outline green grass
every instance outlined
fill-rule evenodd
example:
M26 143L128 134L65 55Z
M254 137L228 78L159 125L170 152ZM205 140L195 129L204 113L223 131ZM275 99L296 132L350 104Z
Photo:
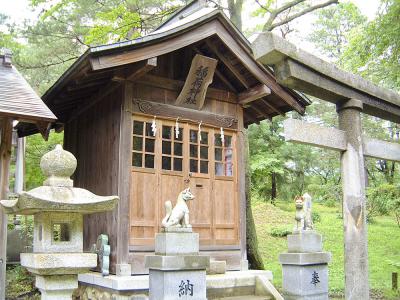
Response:
M369 275L371 288L381 293L386 294L387 299L400 299L400 294L395 295L390 291L391 287L391 273L394 271L400 272L400 268L395 266L400 263L400 229L397 225L393 217L388 216L376 217L374 223L368 225L368 229ZM271 231L275 230L293 229L295 223L294 218L294 204L291 202L277 202L275 206L256 199L252 205L260 251L264 261L265 268L273 272L275 285L281 287L282 282L281 267L278 261L279 254L287 251L286 237L275 237L271 236ZM343 239L343 221L340 216L341 211L339 207L327 207L317 203L313 203L313 211L318 212L321 217L321 221L315 224L316 229L323 237L324 249L332 253L332 260L329 265L329 286L331 292L342 292L344 289L344 278Z

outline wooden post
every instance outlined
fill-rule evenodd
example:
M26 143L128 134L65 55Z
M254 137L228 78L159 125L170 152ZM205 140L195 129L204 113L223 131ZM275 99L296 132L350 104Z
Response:
M362 101L351 99L337 106L337 110L339 115L339 128L346 132L347 145L347 149L341 153L341 165L343 193L344 245L345 271L345 299L358 299L369 300L368 264L366 212L365 211L366 204L365 195L365 179L363 149L361 122L361 117L360 113L363 107Z
M11 154L12 134L12 118L6 118L1 121L0 130L1 130L0 159L0 199L6 199L7 195L9 191L9 171ZM7 224L8 219L5 213L1 207L0 210L0 300L5 300L6 272L6 261L7 239Z
M392 288L393 290L397 290L398 288L398 273L396 272L392 272Z
M129 262L129 246L130 218L129 214L130 198L131 162L132 136L131 138L132 126L132 101L134 88L132 82L126 82L123 88L124 91L121 108L120 132L119 141L119 169L118 192L120 199L118 206L118 220L117 243L117 257L116 274L119 276L130 276L132 272Z
M22 191L23 190L24 180L24 169L25 149L25 137L21 138L17 138L17 144L15 156L16 156L15 176L14 193L18 193Z

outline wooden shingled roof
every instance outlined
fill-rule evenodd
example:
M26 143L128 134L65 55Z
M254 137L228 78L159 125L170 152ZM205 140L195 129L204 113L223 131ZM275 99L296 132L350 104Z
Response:
M0 116L2 117L6 116L11 117L16 120L32 123L43 122L54 122L57 118L41 99L18 71L11 63L11 58L9 54L4 54L0 56Z
M213 8L200 6L196 10L193 4L180 11L153 32L143 37L113 44L89 48L57 81L43 96L45 102L57 116L60 122L65 123L74 118L85 110L90 108L99 96L108 93L125 80L134 81L136 67L146 63L149 59L156 58L160 66L170 61L179 61L179 65L175 66L174 78L164 78L157 66L140 79L146 84L155 86L163 81L165 86L176 88L182 87L192 58L197 54L201 54L217 59L218 63L213 82L208 89L217 89L234 96L236 102L244 106L244 121L246 125L264 120L294 110L300 113L304 113L305 107L311 103L300 94L279 84L276 80L272 70L255 61L249 42L222 12ZM31 126L19 126L19 135L25 135L35 133L35 129ZM265 96L251 98L252 93L259 95L264 92Z

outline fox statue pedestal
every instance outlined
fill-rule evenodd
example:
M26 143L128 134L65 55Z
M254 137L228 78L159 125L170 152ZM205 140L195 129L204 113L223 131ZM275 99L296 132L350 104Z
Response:
M209 266L210 260L209 256L199 256L199 233L193 233L191 227L167 227L160 233L156 234L155 245L155 256L146 256L146 267L149 268L149 292L150 300L188 299L199 300L206 300L206 268Z

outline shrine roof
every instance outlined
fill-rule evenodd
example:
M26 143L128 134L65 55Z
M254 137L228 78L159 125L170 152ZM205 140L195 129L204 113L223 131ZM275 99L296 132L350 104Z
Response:
M253 56L250 43L232 23L223 12L217 9L194 4L185 7L148 35L132 40L105 45L90 47L55 83L43 96L44 101L55 113L61 122L66 122L76 113L75 109L101 88L115 80L116 74L126 73L135 64L142 63L150 59L188 48L193 52L211 56L219 60L218 69L219 77L215 81L224 81L224 86L228 92L238 95L253 88L266 86L271 90L270 95L245 105L245 125L256 122L293 110L302 114L310 103L306 97L295 91L278 84L271 69L257 62ZM19 135L26 135L34 133L32 129L25 126L19 126ZM122 80L119 74L117 80ZM190 57L188 61L182 63L190 63Z
M0 55L0 116L8 116L18 120L21 120L29 122L42 121L53 121L57 119L51 111L44 103L11 62L11 57L7 54Z

